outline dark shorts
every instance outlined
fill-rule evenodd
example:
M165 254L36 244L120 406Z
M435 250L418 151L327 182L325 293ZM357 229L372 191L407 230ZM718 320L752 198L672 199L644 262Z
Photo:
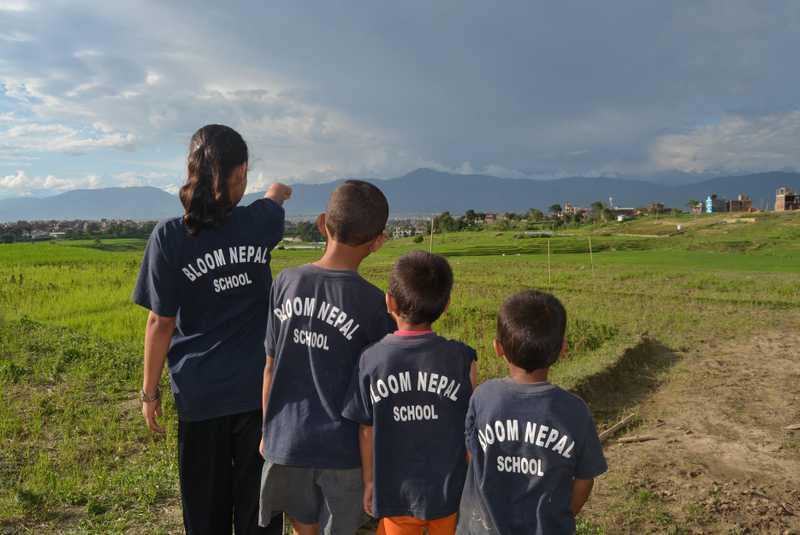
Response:
M262 470L259 515L259 522L268 523L274 514L283 511L291 518L305 524L320 524L320 533L326 535L354 535L365 519L362 505L363 487L361 469L319 469L281 465L266 461Z

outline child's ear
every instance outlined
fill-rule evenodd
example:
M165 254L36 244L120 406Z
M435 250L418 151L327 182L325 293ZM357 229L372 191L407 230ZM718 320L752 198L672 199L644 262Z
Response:
M324 212L318 215L316 221L316 225L318 230L325 240L327 241L328 235L326 224L326 216Z
M503 347L499 340L495 339L493 341L493 346L495 353L498 357L505 358L505 352Z
M385 295L385 299L387 310L390 314L395 314L397 309L396 302L394 298L388 291Z
M563 342L559 358L563 357L567 354L568 350L568 342L566 336L563 341Z

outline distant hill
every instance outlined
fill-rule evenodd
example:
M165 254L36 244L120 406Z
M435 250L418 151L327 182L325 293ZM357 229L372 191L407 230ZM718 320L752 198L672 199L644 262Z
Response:
M51 219L62 220L81 219L94 220L106 218L115 219L154 220L181 213L181 208L176 196L154 187L115 187L99 189L74 190L53 196L40 198L17 198L0 200L0 221L33 220L47 220Z
M437 213L447 211L462 213L468 209L499 212L510 211L522 212L532 208L545 209L553 204L569 202L578 206L587 206L596 201L608 202L608 197L613 197L615 205L637 207L655 201L664 202L667 206L685 209L689 199L704 200L711 192L730 199L743 192L752 197L755 208L773 207L776 188L786 185L800 191L800 173L773 172L739 176L719 177L695 183L671 185L629 179L576 177L551 180L510 179L481 175L458 175L426 169L419 169L399 178L370 181L378 185L387 195L393 215ZM287 207L290 214L313 214L322 210L331 192L342 180L323 184L295 184L293 197ZM260 195L250 194L245 200L255 199Z
M522 212L532 208L547 209L551 204L569 202L578 206L587 206L597 200L606 202L613 196L615 205L637 207L656 200L671 207L684 208L689 199L701 200L713 192L729 199L746 192L758 208L773 207L775 190L785 185L800 191L800 173L774 172L714 178L695 183L668 184L617 178L593 178L577 177L552 180L512 179L481 175L458 175L426 169L419 169L402 177L384 180L370 179L386 193L394 216L445 212L462 213L468 209L499 212L510 211ZM104 218L142 219L160 219L180 214L183 210L176 196L152 187L76 190L46 198L21 198L0 200L0 222L24 219L98 219ZM286 205L289 216L313 215L322 211L330 193L342 180L320 184L295 184L293 199ZM248 204L263 194L246 195L244 202Z

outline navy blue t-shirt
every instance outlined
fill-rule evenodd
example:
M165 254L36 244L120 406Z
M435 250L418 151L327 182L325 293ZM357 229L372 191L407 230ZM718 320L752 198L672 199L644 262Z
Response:
M471 393L470 368L477 357L475 351L467 345L431 333L405 336L390 334L363 352L342 415L361 424L373 426L374 482L374 512L377 517L394 516L411 516L426 520L441 518L457 512L467 467L464 440L464 422Z
M566 533L575 533L575 520L570 510L573 479L592 479L606 471L607 467L591 413L583 400L550 383L520 384L507 378L488 381L477 388L471 400L466 421L466 442L471 458L461 504L457 534L487 534L518 535Z
M270 296L270 311L265 347L267 355L274 357L274 368L264 425L265 457L274 463L302 467L343 469L359 467L358 425L341 416L346 393L359 356L365 347L379 340L396 327L387 312L383 292L365 280L356 271L326 269L309 264L282 271L275 279Z
M196 236L190 235L181 217L163 221L156 226L148 242L132 300L160 316L176 317L176 330L172 338L168 354L169 374L179 416L182 420L197 421L259 409L261 405L261 385L265 358L263 344L267 321L267 299L271 283L270 252L282 238L284 227L284 209L270 199L259 199L248 206L234 208L221 227L201 230Z

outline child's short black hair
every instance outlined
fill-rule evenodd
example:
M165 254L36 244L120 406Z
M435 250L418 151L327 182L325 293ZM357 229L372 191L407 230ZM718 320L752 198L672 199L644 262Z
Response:
M326 226L331 238L346 245L355 246L364 244L374 239L383 233L388 219L389 209L387 199L380 189L372 184L359 180L347 180L337 187L331 195L326 208Z
M511 363L529 372L538 369L547 368L556 362L562 350L566 326L566 312L560 301L551 294L535 290L525 290L510 296L502 305L498 314L496 338L503 347L506 357Z
M444 257L422 251L412 251L399 258L395 263L391 272L388 292L395 300L397 307L397 313L405 320L412 324L431 323L437 320L445 310L449 301L453 283L453 275L451 267Z

